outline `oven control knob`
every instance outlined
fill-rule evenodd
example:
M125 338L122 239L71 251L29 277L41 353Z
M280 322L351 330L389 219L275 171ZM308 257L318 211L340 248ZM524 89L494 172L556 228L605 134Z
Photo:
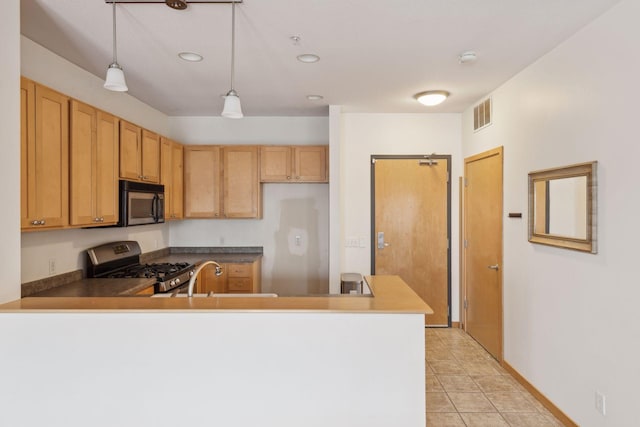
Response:
M171 280L169 284L171 285L169 286L174 286L176 285L176 281L175 280Z
M182 281L178 278L176 278L175 281L176 284L180 284L181 282Z
M189 270L189 275L191 278L194 274L194 271L192 270L190 272Z

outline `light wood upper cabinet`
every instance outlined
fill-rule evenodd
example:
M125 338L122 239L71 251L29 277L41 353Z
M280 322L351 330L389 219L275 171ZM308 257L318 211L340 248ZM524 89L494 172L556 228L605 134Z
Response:
M158 134L142 129L142 155L141 159L142 181L154 183L160 183L160 138Z
M110 225L116 224L118 220L118 149L119 143L118 118L110 114L103 112L83 103L73 100L71 104L70 176L70 225L75 226Z
M258 175L259 151L257 146L184 146L185 177L184 188L185 218L260 218L262 205L261 190Z
M218 218L222 215L221 202L221 171L220 148L216 146L184 146L184 217L189 218Z
M138 181L142 179L141 166L141 128L131 123L121 120L120 123L120 159L119 174L120 178L134 181Z
M120 122L120 178L135 181L141 181L153 183L160 183L160 139L159 135L141 128L124 120Z
M328 182L327 146L261 146L261 182Z
M65 96L22 77L21 82L21 226L22 230L63 227L68 225L68 191L69 121L69 99Z
M183 148L181 144L163 137L161 139L161 178L160 183L164 185L165 189L165 220L183 219Z
M259 167L259 150L257 146L224 146L223 151L223 210L225 218L262 218L262 206L261 187L258 175Z

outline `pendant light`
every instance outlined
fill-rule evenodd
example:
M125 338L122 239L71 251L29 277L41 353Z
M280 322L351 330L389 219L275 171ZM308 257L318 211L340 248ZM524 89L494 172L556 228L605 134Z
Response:
M113 20L113 61L108 67L105 81L104 88L112 91L123 92L128 91L122 67L117 62L116 33L116 2L112 0Z
M235 52L235 0L232 0L232 35L231 58L231 88L224 98L225 98L224 107L220 116L230 118L242 118L243 116L239 97L237 93L234 89L234 74Z

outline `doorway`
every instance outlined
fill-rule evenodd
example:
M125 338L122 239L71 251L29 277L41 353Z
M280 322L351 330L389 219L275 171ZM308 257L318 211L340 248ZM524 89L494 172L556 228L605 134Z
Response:
M427 155L395 156L371 155L372 227L372 274L384 274L399 275L434 311L433 315L426 316L426 326L451 326L450 305L451 258L450 251L450 206L451 202L450 175L451 155Z
M465 159L464 169L463 238L463 289L464 327L467 333L483 346L498 361L502 361L503 343L502 270L502 254L503 238L502 233L503 201L503 147L494 149Z

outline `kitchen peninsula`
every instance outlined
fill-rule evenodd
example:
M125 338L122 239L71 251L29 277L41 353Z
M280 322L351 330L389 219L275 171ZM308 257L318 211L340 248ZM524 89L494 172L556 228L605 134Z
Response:
M264 298L25 298L0 306L0 337L5 345L0 358L0 398L6 407L0 414L0 425L97 426L128 425L173 426L177 425L272 426L425 426L424 315L433 312L398 276L367 276L366 280L372 292L370 296L319 296Z

